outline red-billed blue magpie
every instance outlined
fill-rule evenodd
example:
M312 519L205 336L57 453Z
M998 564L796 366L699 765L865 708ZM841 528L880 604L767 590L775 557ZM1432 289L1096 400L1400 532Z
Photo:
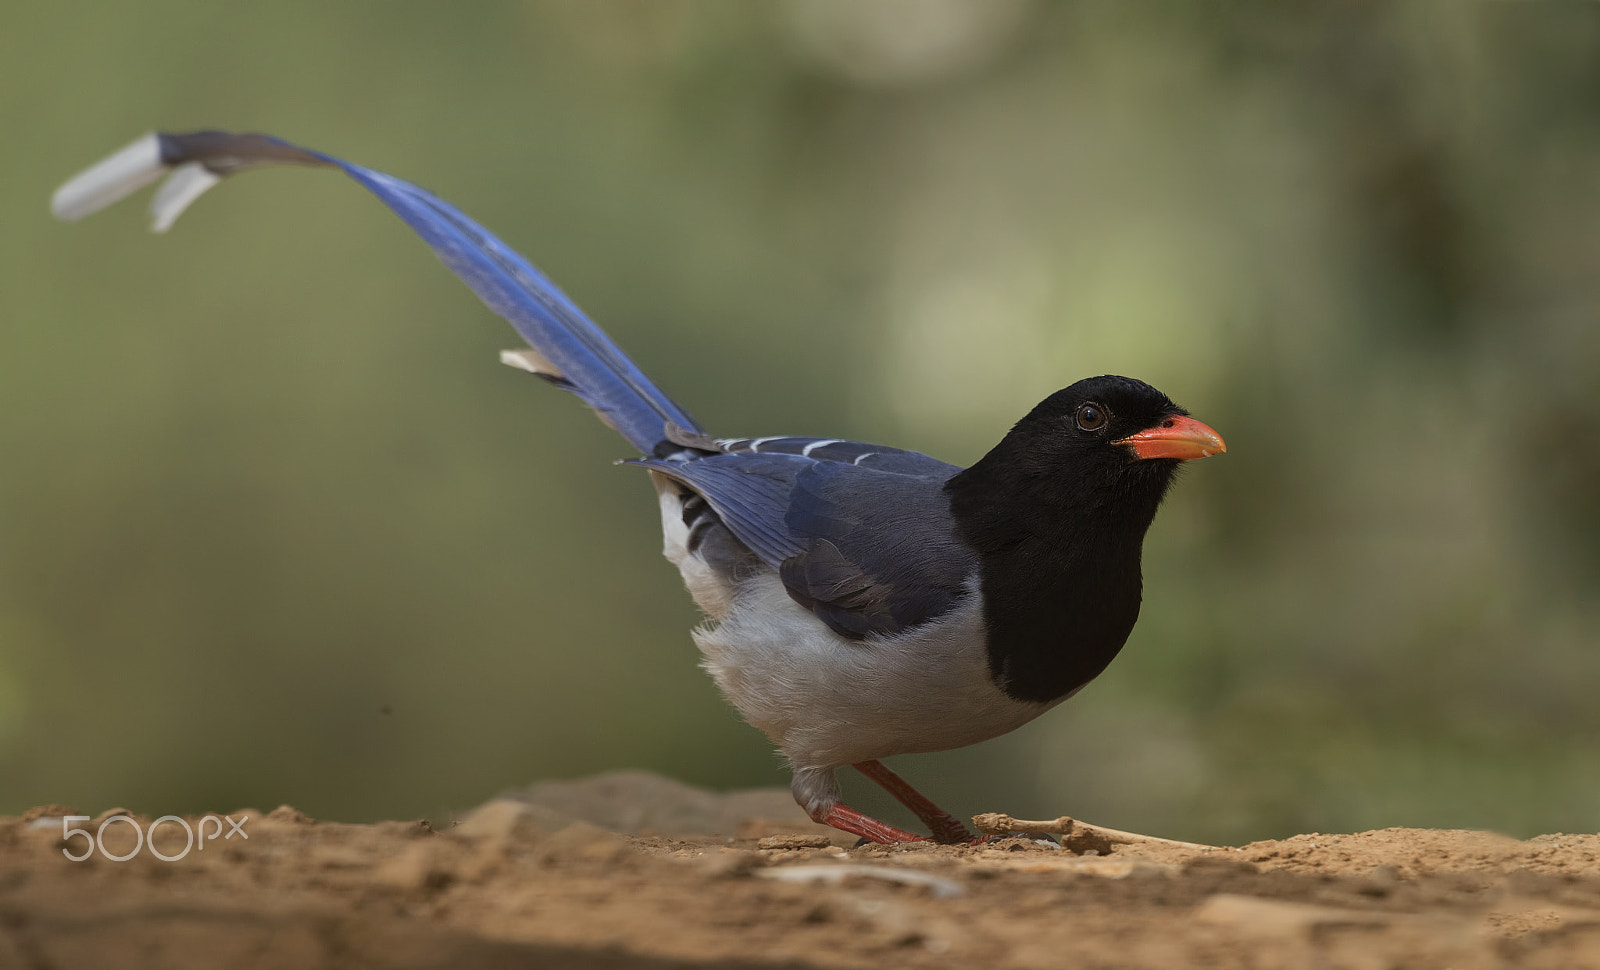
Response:
M409 182L259 133L150 134L63 184L52 200L58 218L81 218L170 173L151 204L156 230L166 230L190 203L225 176L260 164L338 167L389 205L488 306L508 320L531 347L502 354L502 359L577 395L641 454L629 463L648 471L659 498L667 556L709 621L693 633L707 670L744 719L767 734L793 767L793 795L813 819L878 842L924 840L842 804L835 771L850 764L889 790L947 843L974 839L961 822L923 797L879 761L886 756L960 748L1007 733L1070 697L1105 669L1130 635L1141 605L1141 543L1180 462L1225 451L1223 439L1156 389L1137 380L1109 375L1082 380L1044 399L977 463L966 470L918 453L854 441L814 437L716 438L705 431L535 267L457 209Z

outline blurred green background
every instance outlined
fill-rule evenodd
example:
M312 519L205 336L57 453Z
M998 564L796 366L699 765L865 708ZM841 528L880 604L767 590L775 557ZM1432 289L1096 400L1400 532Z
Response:
M315 816L354 820L437 814L534 780L640 766L709 786L786 785L787 773L696 667L693 607L660 553L655 503L623 444L571 399L494 362L516 339L373 198L333 173L281 169L230 182L159 239L145 234L144 197L76 226L52 223L45 203L60 180L150 128L266 130L417 181L474 214L542 267L706 425L720 434L816 433L879 440L969 463L1042 396L1081 377L1111 371L1150 380L1225 434L1231 453L1188 469L1147 542L1145 614L1118 663L1080 697L1011 737L963 751L896 762L953 811L1062 815L1183 838L1229 841L1396 825L1489 827L1520 835L1600 826L1600 5L1488 3L1054 3L1019 0L564 0L558 3L150 3L11 4L1 16L0 309L0 813L48 802L164 813L292 803ZM850 797L904 821L854 778Z

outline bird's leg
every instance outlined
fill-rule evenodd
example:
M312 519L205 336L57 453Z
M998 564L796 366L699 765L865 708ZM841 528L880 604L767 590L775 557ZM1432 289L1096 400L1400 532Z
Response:
M824 811L811 817L816 821L881 844L891 844L899 842L925 842L934 841L927 837L890 826L845 805L836 803Z
M935 841L945 844L971 843L977 841L979 837L970 832L958 818L939 807L877 759L855 763L853 767L881 786L931 828Z

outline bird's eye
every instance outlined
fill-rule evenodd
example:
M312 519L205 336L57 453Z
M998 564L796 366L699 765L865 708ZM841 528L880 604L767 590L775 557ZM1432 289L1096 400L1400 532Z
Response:
M1083 431L1097 431L1105 425L1107 418L1105 410L1099 405L1092 403L1085 403L1078 408L1075 415L1076 424Z

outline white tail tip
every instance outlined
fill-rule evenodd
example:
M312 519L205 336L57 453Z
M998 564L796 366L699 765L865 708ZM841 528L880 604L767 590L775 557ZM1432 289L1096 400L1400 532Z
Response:
M166 232L194 200L222 180L222 176L213 173L196 161L179 166L170 177L156 192L151 202L152 230L159 233Z
M151 132L69 179L52 196L51 209L56 218L69 221L79 219L106 207L158 179L167 171L162 159L159 137Z
M539 352L531 348L512 349L500 352L500 362L509 366L542 376L559 379L563 378L561 371Z

